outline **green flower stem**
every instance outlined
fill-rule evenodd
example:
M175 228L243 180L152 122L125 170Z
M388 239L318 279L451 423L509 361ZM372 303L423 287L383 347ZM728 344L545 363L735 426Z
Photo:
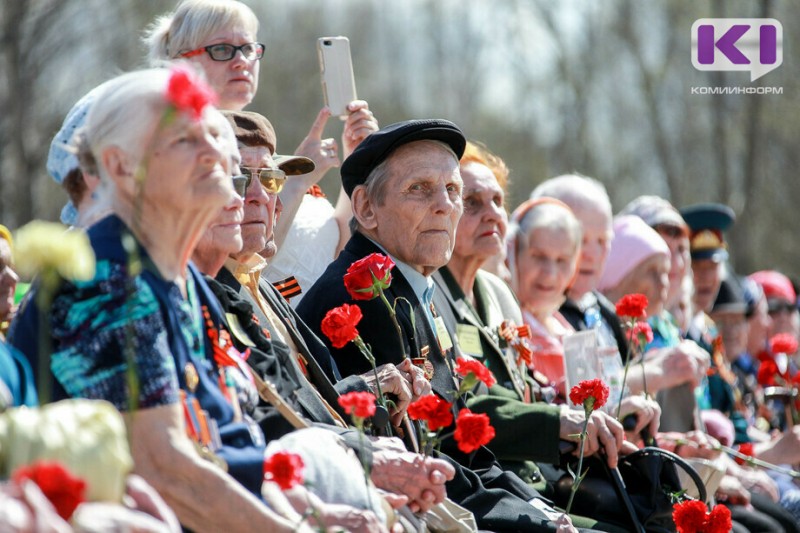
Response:
M566 514L569 514L572 506L575 494L579 486L585 475L585 473L581 473L584 454L584 448L587 435L587 429L589 420L592 410L590 409L584 409L585 413L585 417L584 426L580 436L579 458L578 463L577 475L570 490L570 495L566 509Z
M631 350L631 346L633 339L633 328L635 324L634 320L632 318L629 328L629 333L627 353L621 387L616 416L617 420L620 421L621 404L624 397L626 382L632 356Z
M396 311L393 305L390 303L385 295L384 291L379 285L378 288L379 295L382 301L383 301L389 312L391 319L396 331L400 345L401 351L404 351L404 357L409 357L405 353L404 345L403 336L401 328L397 319ZM412 315L413 317L413 310Z
M377 400L379 405L389 410L388 403L384 395L380 385L380 381L376 366L376 361L369 348L363 340L360 335L357 335L353 342L368 361L370 363L375 380L377 392ZM391 436L392 433L388 424L384 429L387 435Z
M35 298L39 316L39 340L38 347L39 355L37 365L38 370L37 385L37 391L40 405L45 405L51 401L52 391L52 376L50 366L52 351L50 324L51 305L61 280L57 271L51 267L45 267L39 274L40 286Z
M733 448L719 444L720 445L711 448L717 451L722 451L733 457L738 458L753 466L757 466L785 474L796 479L800 479L800 472L773 464L741 453ZM675 449L685 445L691 445L690 441L680 438L678 439L671 439L675 444Z

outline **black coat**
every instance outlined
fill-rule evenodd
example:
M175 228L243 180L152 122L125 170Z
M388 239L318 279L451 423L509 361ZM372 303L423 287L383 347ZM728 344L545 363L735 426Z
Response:
M397 312L402 332L402 345L385 305L380 299L353 301L344 287L343 277L351 263L372 253L383 253L374 243L359 233L355 233L339 256L327 269L302 300L297 309L299 315L325 342L339 369L343 374L364 372L371 366L351 342L341 349L333 348L321 332L321 322L326 312L345 303L359 305L363 317L357 328L364 341L371 346L378 364L401 362L406 353L416 357L424 345L429 347L429 358L434 368L434 375L431 382L434 392L451 402L457 388L446 359L450 354L443 354L420 303L408 282L396 267L393 271L391 286L385 292L390 303L401 297L411 302L415 319L415 329L411 324L411 311L405 302L397 302ZM496 531L551 531L555 528L542 512L527 502L542 497L515 475L501 469L488 449L482 448L468 456L457 449L452 438L443 443L443 458L449 460L456 468L456 477L446 485L448 497L473 512L480 528Z

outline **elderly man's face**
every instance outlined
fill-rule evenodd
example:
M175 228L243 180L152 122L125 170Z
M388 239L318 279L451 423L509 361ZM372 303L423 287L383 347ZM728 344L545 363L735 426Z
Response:
M237 258L246 258L274 246L273 235L277 195L267 193L257 178L251 182L246 192L244 210L244 219L241 226L242 230L243 248ZM275 165L269 148L262 146L251 147L239 146L242 160L241 166L252 168L274 168Z
M19 278L12 267L11 260L12 258L10 244L4 239L0 237L0 320L5 320L9 315L13 307L15 290Z
M696 312L702 311L709 312L712 308L721 284L722 264L711 259L699 259L692 261L692 268L695 290L693 301Z
M453 155L441 146L429 142L419 141L400 146L390 157L383 205L368 204L360 214L367 215L359 222L391 255L427 276L449 261L454 247L456 230L463 208L461 195L462 185L458 162Z
M608 254L613 233L611 222L611 214L601 206L587 204L580 206L571 206L576 217L581 224L583 234L581 249L576 276L568 295L572 298L577 299L596 288L603 271Z

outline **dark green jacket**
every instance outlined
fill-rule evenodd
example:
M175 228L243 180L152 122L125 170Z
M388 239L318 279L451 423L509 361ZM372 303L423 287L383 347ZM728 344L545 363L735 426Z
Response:
M525 402L525 387L535 389L538 385L517 367L513 350L501 348L497 330L503 320L511 320L519 326L523 323L520 309L512 292L498 277L479 270L474 289L476 307L471 306L446 266L432 276L437 286L434 302L449 329L456 332L454 340L461 351L479 359L492 371L498 382L487 394L472 398L467 404L473 411L487 413L496 431L496 437L488 446L505 468L513 470L530 482L539 483L538 469L534 462L559 463L560 407L541 402ZM468 332L478 328L482 353L471 353L463 338L458 340L459 328L463 334L465 325Z

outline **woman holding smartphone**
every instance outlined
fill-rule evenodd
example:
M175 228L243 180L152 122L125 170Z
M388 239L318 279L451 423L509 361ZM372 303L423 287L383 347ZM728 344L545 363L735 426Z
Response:
M210 84L219 96L218 109L240 111L251 103L257 93L261 59L265 52L265 45L257 40L259 22L252 10L242 2L227 0L183 0L173 12L160 17L146 30L144 41L148 47L148 60L154 65L167 61L183 59L193 62L203 70ZM326 199L306 194L331 168L340 166L339 147L334 138L321 138L331 111L324 107L318 114L308 133L294 153L314 160L316 168L314 172L287 181L280 195L280 216L275 228L275 242L282 253L270 260L271 266L264 273L277 280L293 274L303 286L308 288L351 236L347 224L352 215L348 196L340 193L335 208ZM378 124L365 101L355 100L349 104L342 137L343 158L347 157L366 136L378 129ZM303 253L308 249L316 250L310 259ZM303 220L301 224L293 224L298 213ZM285 240L291 228L294 233L292 240Z

